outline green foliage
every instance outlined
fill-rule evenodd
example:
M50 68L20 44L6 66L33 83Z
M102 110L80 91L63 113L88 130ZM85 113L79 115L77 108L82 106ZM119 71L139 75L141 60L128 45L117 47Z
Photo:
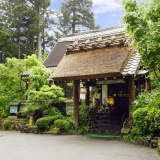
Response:
M49 107L51 108L51 104L54 103L60 103L65 101L66 99L64 97L63 89L58 86L54 85L53 85L50 87L46 85L43 85L40 89L39 91L32 90L28 90L30 91L28 92L30 96L29 98L32 100L34 100L34 104L33 105L37 104L38 105L43 105L44 103Z
M49 130L50 126L49 125L49 121L48 117L44 117L42 118L41 118L36 121L36 125L38 126L38 129L44 131L45 130Z
M20 111L16 113L18 114L15 114L20 118L25 118L29 119L30 117L30 113L35 113L36 109L37 108L30 107L26 107L28 108L24 111Z
M55 127L59 128L61 130L59 131L66 132L67 132L71 130L73 126L70 122L64 119L59 119L54 122Z
M159 100L158 99L160 92L159 88L156 89L150 92L143 92L138 95L133 103L132 110L132 114L136 109L140 108L144 108L148 106L151 106L153 103L158 103ZM154 105L153 107L155 107L155 104Z
M43 130L49 130L51 125L53 125L55 121L59 119L63 119L63 116L61 115L54 115L56 116L44 117L37 120L36 125L38 126L39 130L45 131Z
M74 130L75 128L76 132L81 133L85 133L86 131L85 127L83 126L79 126L74 124Z
M61 115L61 112L58 110L56 109L58 108L52 107L49 112L49 116Z
M88 105L87 106L83 100L81 104L79 107L79 124L82 126L87 126L88 125L90 120L91 120L90 113L90 109Z
M55 120L61 119L65 118L61 115L57 115L53 116L47 117L49 120L49 126L54 125Z
M132 134L128 134L128 135L123 136L123 140L125 141L136 142L137 138L137 136L133 136Z
M39 67L41 71L39 75L40 82L37 82L41 84L39 85L33 85L35 86L34 89L37 89L44 84L48 83L46 78L49 74L47 69L44 69L43 63L39 61L36 55L30 55L32 56L27 56L26 59L20 60L19 60L15 58L9 59L11 58L7 58L7 62L4 64L0 64L0 87L1 85L0 94L0 105L4 107L5 107L6 103L7 105L10 101L15 100L21 100L25 99L26 86L26 82L27 77L21 77L20 75L24 72L30 69L33 76L32 70L35 71L33 70L37 67Z
M158 0L150 0L143 2L141 1L140 6L136 0L122 0L122 5L125 11L125 13L123 17L123 20L127 28L127 32L130 33L131 36L134 41L135 45L138 44L138 49L144 64L147 67L151 74L153 81L152 81L154 85L159 85L160 83L160 57L159 55L160 51L160 47L159 43L160 39L160 25L159 21L160 17L160 11L159 13L160 4Z
M51 0L43 0L39 1L35 0L2 0L4 1L0 3L0 45L1 53L2 53L0 58L4 63L6 58L6 57L10 57L24 58L24 55L29 55L33 53L37 50L38 46L37 43L37 33L41 33L42 31L42 38L43 42L41 44L43 47L43 52L45 51L45 47L48 42L49 44L48 38L51 37L47 34L47 30L49 30L54 23L53 18L54 12L49 9L50 4Z
M158 88L149 93L141 93L136 99L133 103L132 116L133 114L133 122L135 125L132 130L131 133L134 135L147 135L158 136L160 132L160 93L159 88Z
M7 130L11 128L12 122L10 120L6 120L5 122L4 120L4 128Z
M61 30L62 34L66 34L70 32L72 29L72 33L75 33L76 31L75 29L77 25L79 25L88 28L93 29L95 28L95 24L94 15L91 9L92 9L92 0L80 0L82 1L76 0L64 0L64 2L61 2L61 8L60 10L62 15L60 16L59 17L59 27L57 28L62 28Z
M1 114L2 119L3 118L7 118L8 116L8 114L4 112L2 113Z

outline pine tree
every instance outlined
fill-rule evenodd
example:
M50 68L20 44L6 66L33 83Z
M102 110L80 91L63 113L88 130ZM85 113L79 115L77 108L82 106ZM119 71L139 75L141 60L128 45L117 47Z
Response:
M95 24L94 15L91 9L92 9L92 0L64 0L64 2L61 2L61 7L60 12L61 10L61 16L59 16L59 26L60 24L61 28L65 28L64 33L71 31L74 33L76 32L76 27L78 26L82 27L81 26L91 29L93 29L95 28Z

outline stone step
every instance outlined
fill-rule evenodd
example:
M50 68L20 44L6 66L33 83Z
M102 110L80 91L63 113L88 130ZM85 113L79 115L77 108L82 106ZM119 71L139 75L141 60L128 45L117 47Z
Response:
M92 129L91 128L90 133L95 134L109 135L117 135L117 136L121 134L122 133L118 130L104 130L96 129Z
M91 123L95 124L122 124L122 121L118 120L95 120L95 121Z
M120 120L121 122L122 118L123 117L115 116L106 116L102 115L104 116L99 116L98 115L97 120Z
M122 128L122 124L118 125L108 124L99 124L101 125L97 124L95 124L91 126L93 127L91 128L96 129L108 129L106 130L112 129L121 130Z

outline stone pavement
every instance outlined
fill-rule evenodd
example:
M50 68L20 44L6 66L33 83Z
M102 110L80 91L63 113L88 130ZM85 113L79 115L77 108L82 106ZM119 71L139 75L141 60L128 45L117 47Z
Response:
M0 160L160 160L160 156L152 149L142 146L116 140L110 139L90 138L80 135L40 135L20 133L15 131L0 131Z

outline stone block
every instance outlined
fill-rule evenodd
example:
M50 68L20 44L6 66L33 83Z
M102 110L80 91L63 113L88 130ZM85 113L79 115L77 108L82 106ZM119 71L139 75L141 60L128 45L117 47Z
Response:
M122 128L121 130L121 134L124 135L126 135L130 133L131 131L131 129L129 128Z
M150 145L151 148L155 148L158 147L158 140L151 140Z

